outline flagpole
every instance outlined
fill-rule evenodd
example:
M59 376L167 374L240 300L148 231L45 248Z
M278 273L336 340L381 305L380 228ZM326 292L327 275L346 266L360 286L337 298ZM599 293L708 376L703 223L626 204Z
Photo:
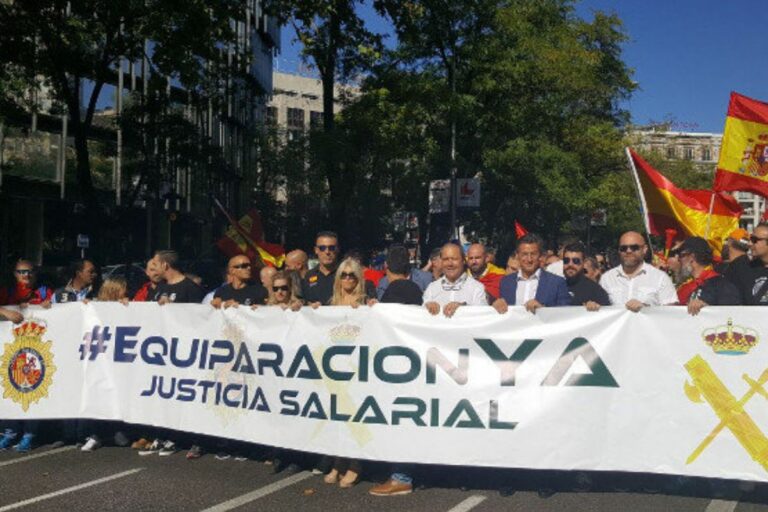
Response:
M707 219L707 223L705 233L705 240L709 240L710 234L711 223L711 219L713 212L714 205L715 199L715 192L716 191L712 190L711 198L709 208Z
M641 211L649 245L652 254L654 252L651 239L651 233L649 221L647 205L645 201L645 197L643 193L638 173L631 155L629 147L625 147L625 153L628 159L629 165L639 202L641 207Z
M255 250L255 254L259 259L262 265L266 265L260 255L258 246L254 240L248 235L236 219L231 216L215 196L213 197L213 201L235 230L246 242L249 245Z

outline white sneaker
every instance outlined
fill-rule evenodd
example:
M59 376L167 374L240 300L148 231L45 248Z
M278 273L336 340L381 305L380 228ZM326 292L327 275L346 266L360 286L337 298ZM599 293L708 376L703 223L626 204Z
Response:
M162 447L161 440L155 440L149 445L145 449L139 450L138 454L141 456L153 455L159 453Z
M81 451L86 452L90 452L95 450L101 447L101 443L97 436L94 435L87 438L85 444L81 447Z
M169 456L177 452L176 444L172 441L168 440L163 443L162 447L159 451L159 456Z

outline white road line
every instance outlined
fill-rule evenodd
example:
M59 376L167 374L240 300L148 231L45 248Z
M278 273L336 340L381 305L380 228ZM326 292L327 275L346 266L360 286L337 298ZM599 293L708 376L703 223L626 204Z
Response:
M206 509L201 512L225 512L256 500L311 477L312 472L301 472L260 488L248 493Z
M467 512L475 507L487 499L487 496L481 495L476 495L468 498L458 504L449 510L448 512Z
M72 450L76 448L75 446L68 446L50 450L32 455L29 455L5 461L0 462L0 467L27 461L42 457L44 457L67 451Z
M42 495L29 499L1 507L0 508L0 512L12 510L66 494L97 485L113 480L131 475L143 470L145 468L138 468L123 472L74 486L50 493Z
M708 505L705 510L705 512L733 512L738 505L738 501L712 500Z

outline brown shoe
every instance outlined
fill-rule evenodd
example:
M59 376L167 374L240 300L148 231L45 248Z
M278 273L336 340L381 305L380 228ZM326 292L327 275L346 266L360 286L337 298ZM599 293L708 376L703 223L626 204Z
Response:
M148 440L144 438L142 438L134 442L131 446L131 448L135 450L140 450L144 449L152 443Z
M399 482L395 480L391 479L386 482L370 489L369 494L376 496L387 496L404 495L412 493L413 489L412 484Z

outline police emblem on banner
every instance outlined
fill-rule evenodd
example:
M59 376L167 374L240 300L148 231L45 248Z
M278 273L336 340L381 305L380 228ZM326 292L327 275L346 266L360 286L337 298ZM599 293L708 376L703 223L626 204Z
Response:
M42 320L29 320L13 329L14 341L5 344L0 364L2 371L0 378L2 384L4 400L8 398L20 404L25 413L31 405L48 396L48 392L52 382L52 377L56 370L51 349L52 342L42 340L48 326Z

